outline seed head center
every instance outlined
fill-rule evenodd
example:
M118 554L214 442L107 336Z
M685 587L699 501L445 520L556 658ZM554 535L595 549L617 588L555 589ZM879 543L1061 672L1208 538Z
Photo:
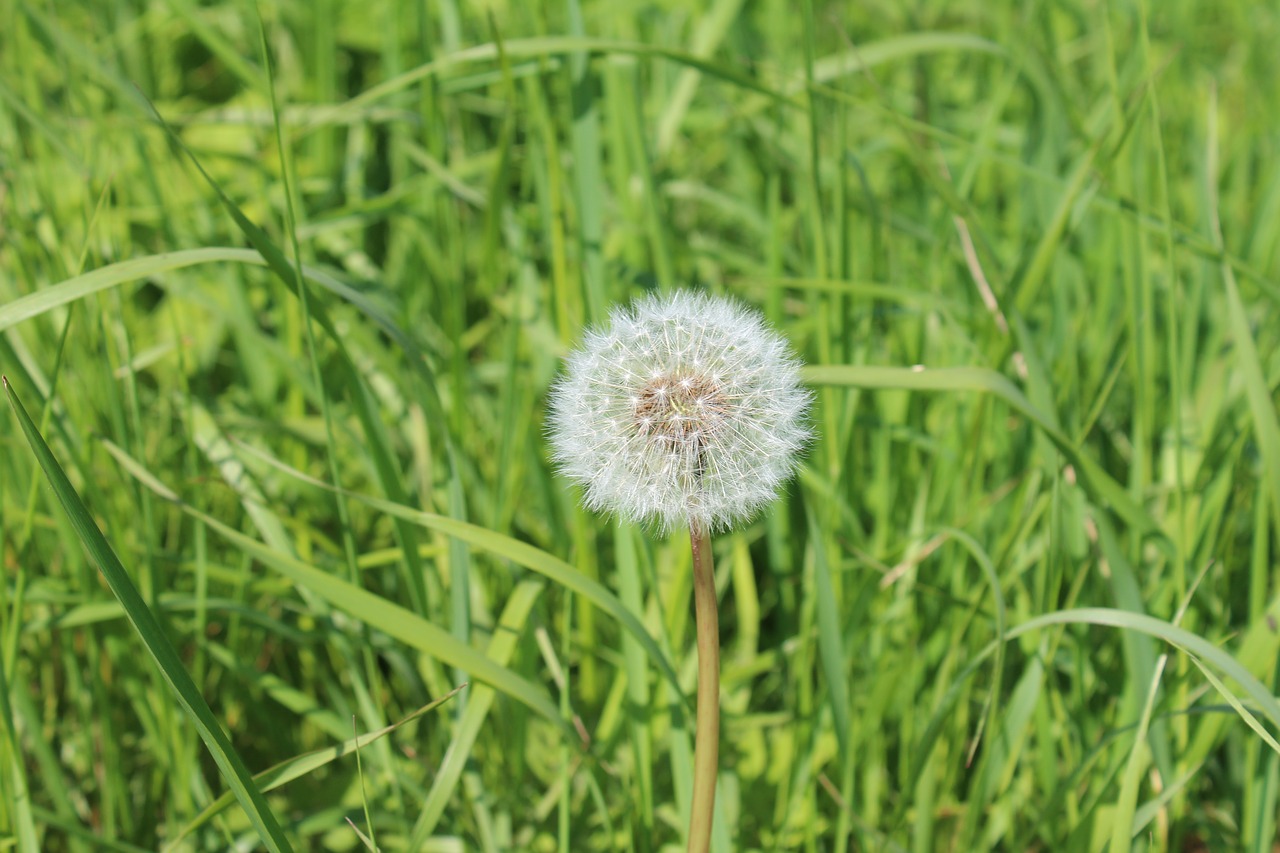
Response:
M642 435L652 436L675 443L702 442L723 420L728 410L728 401L719 384L701 376L683 374L661 376L650 381L640 390L635 407L634 420Z

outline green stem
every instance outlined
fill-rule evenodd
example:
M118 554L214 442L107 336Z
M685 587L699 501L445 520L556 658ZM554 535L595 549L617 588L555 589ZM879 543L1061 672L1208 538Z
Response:
M713 820L719 746L719 632L713 558L709 532L695 524L691 528L698 663L696 724L693 786L688 843L688 853L704 853L709 849Z

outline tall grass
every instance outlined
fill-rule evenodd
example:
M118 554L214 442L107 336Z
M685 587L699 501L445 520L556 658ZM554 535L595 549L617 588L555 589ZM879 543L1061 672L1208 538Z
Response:
M551 468L542 431L546 392L568 348L613 305L655 288L704 287L758 305L805 357L817 397L814 445L783 503L715 544L723 636L723 716L714 850L1272 850L1280 789L1278 534L1280 530L1280 250L1279 11L1256 3L741 3L309 3L6 0L0 30L0 362L9 400L0 435L0 845L21 851L288 849L655 851L682 847L690 796L695 658L688 544L587 514Z

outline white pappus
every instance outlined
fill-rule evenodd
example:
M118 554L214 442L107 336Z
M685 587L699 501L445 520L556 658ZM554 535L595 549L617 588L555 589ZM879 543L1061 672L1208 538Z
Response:
M795 472L799 451L810 437L806 418L812 395L800 383L799 362L786 340L767 327L762 316L731 299L682 290L671 294L650 296L612 312L608 326L588 333L581 347L569 356L566 373L551 389L549 427L554 459L562 473L584 487L587 506L617 513L633 521L652 524L664 533L685 525L718 531L746 519L776 496L778 488Z

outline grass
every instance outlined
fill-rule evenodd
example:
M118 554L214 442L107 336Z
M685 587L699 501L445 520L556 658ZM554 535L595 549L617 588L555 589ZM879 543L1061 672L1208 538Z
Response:
M758 305L804 356L817 397L815 439L798 480L768 513L715 542L723 641L721 769L713 850L1272 850L1280 801L1280 562L1280 178L1278 13L1249 2L802 4L724 0L622 7L598 2L458 4L5 0L0 31L0 363L10 412L0 422L0 845L19 851L290 849L654 851L683 848L691 781L695 655L689 546L586 513L550 465L542 432L546 392L570 346L613 305L655 288L705 287Z

